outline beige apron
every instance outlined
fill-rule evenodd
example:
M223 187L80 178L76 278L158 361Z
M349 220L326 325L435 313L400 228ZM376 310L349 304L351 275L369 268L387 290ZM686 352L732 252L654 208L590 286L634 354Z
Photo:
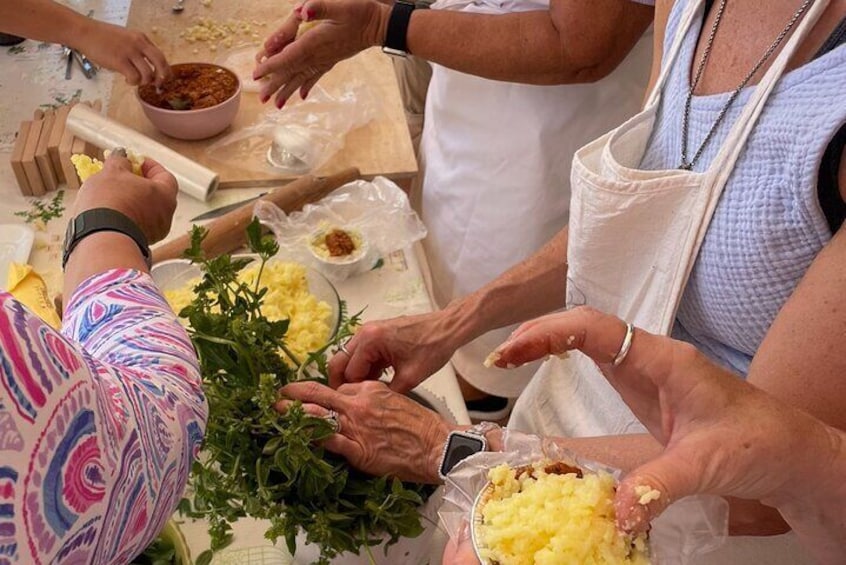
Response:
M572 193L569 229L567 307L587 305L615 315L653 333L669 334L684 289L720 195L769 96L801 41L805 38L827 6L828 0L816 0L756 89L707 171L700 173L681 170L638 170L654 125L662 88L681 48L684 39L704 0L692 0L685 9L666 62L644 111L617 128L579 150L574 156L571 180ZM577 353L564 360L552 358L541 367L515 407L510 425L516 429L540 434L578 437L640 432L645 430L589 358Z

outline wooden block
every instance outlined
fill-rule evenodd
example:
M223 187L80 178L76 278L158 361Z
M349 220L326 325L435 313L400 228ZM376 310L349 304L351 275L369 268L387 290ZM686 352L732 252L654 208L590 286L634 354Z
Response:
M77 189L81 186L74 167L70 158L73 153L72 148L73 148L74 136L70 130L65 128L59 144L58 150L60 161L60 165L64 175L66 184L69 189Z
M28 138L24 148L24 152L22 156L21 161L32 191L32 196L41 196L46 194L46 187L43 181L37 164L35 160L35 154L40 137L44 121L42 120L32 121Z
M49 156L48 149L49 138L56 118L55 112L52 109L44 113L43 124L41 133L35 153L35 159L41 175L41 177L47 191L55 191L58 187L58 178Z
M33 113L33 120L38 120L43 119L45 115L45 111L41 108L37 108Z
M68 114L72 105L63 105L56 110L55 119L50 134L47 147L53 169L57 176L57 181L60 183L66 182L64 171L62 167L59 152L59 145L61 141L67 119Z
M29 135L29 131L31 127L31 122L26 121L21 123L18 131L17 136L11 157L11 165L19 187L23 195L28 196L32 196L32 190L23 167L22 160L26 143Z

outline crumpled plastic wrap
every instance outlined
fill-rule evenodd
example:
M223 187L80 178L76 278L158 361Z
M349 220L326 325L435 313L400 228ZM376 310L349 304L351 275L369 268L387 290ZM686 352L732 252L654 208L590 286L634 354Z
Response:
M407 195L394 183L383 177L377 177L370 181L360 180L344 185L317 203L306 205L302 210L289 215L271 203L258 200L253 214L274 233L279 244L279 257L304 264L317 270L331 280L338 281L373 268L379 259L397 250L405 248L426 235L426 228L410 206ZM364 253L354 263L333 264L319 258L309 250L309 244L317 232L333 227L357 232L362 236Z
M318 85L314 87L306 100L293 98L281 111L273 107L263 113L253 125L231 133L213 143L206 151L212 159L231 162L234 156L242 167L254 171L265 173L303 174L318 169L344 146L347 133L366 124L375 117L377 111L374 94L369 86L360 82L345 83L338 92L329 92Z
M488 481L488 470L502 464L516 467L544 459L567 462L589 472L605 471L619 480L622 474L619 470L579 457L550 440L505 429L504 438L505 449L501 452L480 452L461 461L449 474L445 485L444 498L439 514L442 525L451 538L457 536L462 525L470 522L472 508L478 494ZM698 495L681 499L670 506L663 514L653 521L649 536L652 564L685 565L695 557L713 551L723 544L727 536L728 526L728 505L723 498L707 495Z

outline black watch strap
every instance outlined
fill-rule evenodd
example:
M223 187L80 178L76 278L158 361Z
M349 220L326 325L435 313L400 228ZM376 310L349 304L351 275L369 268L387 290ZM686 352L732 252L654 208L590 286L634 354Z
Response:
M84 211L70 221L66 232L62 262L62 268L64 269L70 255L77 245L86 237L97 232L108 231L118 232L126 235L135 241L144 257L148 268L151 266L151 253L146 237L137 224L124 214L115 210L107 208L96 208Z
M407 41L407 32L411 16L416 7L414 3L403 1L396 1L392 7L387 27L385 42L382 48L384 52L392 55L405 56L408 54Z

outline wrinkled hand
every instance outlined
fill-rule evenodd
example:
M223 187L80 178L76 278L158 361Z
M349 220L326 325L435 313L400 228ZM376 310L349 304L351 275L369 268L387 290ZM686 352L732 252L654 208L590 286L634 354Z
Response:
M83 53L93 62L102 67L118 72L124 76L128 84L135 85L153 83L160 86L172 73L165 56L153 42L142 32L90 19L90 28L79 36L77 44L73 46Z
M257 66L252 76L256 80L265 79L260 92L261 101L266 103L275 92L275 105L281 109L287 100L299 88L302 99L306 97L316 82L339 61L348 58L369 47L383 43L387 18L390 9L376 0L309 0L297 7L282 25L266 40L262 49L256 56ZM297 31L301 22L321 22L297 38Z
M379 379L385 369L392 367L396 370L389 387L397 392L406 393L446 364L457 347L449 342L450 333L439 328L440 312L415 316L406 316L364 324L346 344L345 349L335 354L329 362L330 385L335 389L346 382L356 382Z
M173 175L158 163L150 159L146 159L142 166L142 176L132 174L130 161L126 158L112 155L105 162L103 170L88 178L79 191L74 204L71 218L86 210L96 208L110 208L123 213L135 222L145 235L150 245L162 239L168 234L176 205L177 183Z
M594 360L636 415L666 448L660 456L629 473L618 488L615 502L618 526L625 531L644 531L650 521L673 501L690 494L709 493L764 501L795 486L797 480L795 458L808 441L825 434L824 426L806 414L785 405L710 362L691 345L637 330L629 354L619 367L610 365L625 335L625 324L615 317L584 307L547 316L522 325L498 349L498 366L519 365L545 356L578 349ZM645 506L638 503L637 486L660 491L660 498Z
M423 483L438 483L437 468L441 451L449 431L449 426L436 414L404 396L393 392L381 382L369 382L343 385L337 391L314 382L291 383L279 390L282 398L302 401L305 412L324 418L332 409L338 413L340 431L327 439L323 444L326 449L345 457L353 467L370 474L379 476L388 475L397 477L402 480ZM280 413L286 411L291 401L282 399L275 406Z

